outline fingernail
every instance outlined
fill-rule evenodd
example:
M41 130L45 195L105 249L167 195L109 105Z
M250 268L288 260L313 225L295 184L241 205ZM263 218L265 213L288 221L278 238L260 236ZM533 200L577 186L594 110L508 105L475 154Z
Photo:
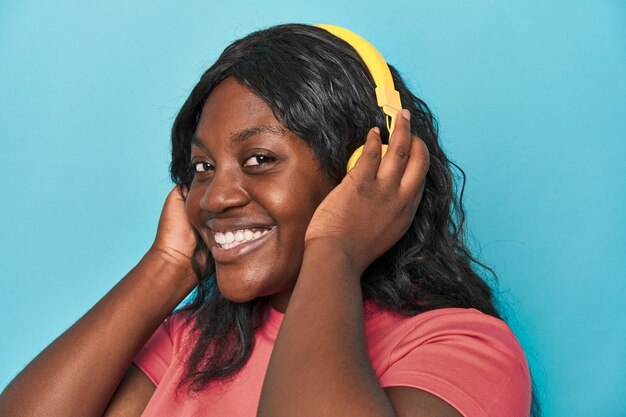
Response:
M380 135L380 129L378 127L374 127L373 130L374 130L376 134Z
M410 112L406 109L402 109L401 111L402 115L405 119L410 121Z

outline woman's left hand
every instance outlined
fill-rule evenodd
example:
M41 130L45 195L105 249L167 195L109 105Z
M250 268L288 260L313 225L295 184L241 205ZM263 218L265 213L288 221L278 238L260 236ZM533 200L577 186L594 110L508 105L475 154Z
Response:
M423 141L410 133L409 110L401 110L397 117L394 131L386 154L381 159L381 140L378 128L371 129L367 136L363 152L356 165L344 178L342 182L324 199L315 212L307 229L305 237L305 245L322 240L326 244L335 245L347 255L352 264L360 274L376 259L393 246L407 231L414 217L423 194L425 179L429 166L429 152Z

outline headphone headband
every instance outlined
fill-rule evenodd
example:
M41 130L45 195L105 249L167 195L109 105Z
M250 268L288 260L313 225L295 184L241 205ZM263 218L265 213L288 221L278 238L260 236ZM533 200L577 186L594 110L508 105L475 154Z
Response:
M373 45L363 38L350 30L338 26L323 24L318 24L314 26L324 29L339 38L345 41L353 47L362 59L371 74L376 86L375 91L378 105L383 111L385 115L387 129L390 138L394 128L396 115L402 108L399 92L395 88L392 75L386 62L380 53ZM363 150L361 146L351 157L348 163L348 171L352 168ZM387 150L385 146L383 153Z

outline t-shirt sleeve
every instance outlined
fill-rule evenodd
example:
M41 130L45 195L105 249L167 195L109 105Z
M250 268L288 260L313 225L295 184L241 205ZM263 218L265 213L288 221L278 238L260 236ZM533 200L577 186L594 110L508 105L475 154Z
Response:
M405 386L423 390L439 397L454 407L465 417L499 416L514 417L528 417L530 412L531 387L529 370L523 350L507 325L502 321L474 310L450 309L445 313L431 312L427 319L418 321L405 335L391 352L389 366L380 379L382 387Z
M175 351L175 333L178 327L177 325L181 318L174 315L167 318L158 328L139 352L134 359L135 365L145 373L152 381L156 385L158 385L167 371L173 359Z

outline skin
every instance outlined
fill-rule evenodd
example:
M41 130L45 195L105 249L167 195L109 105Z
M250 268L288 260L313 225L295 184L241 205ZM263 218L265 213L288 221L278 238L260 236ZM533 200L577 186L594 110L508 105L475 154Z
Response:
M388 152L381 161L380 134L373 128L367 136L364 155L338 186L323 175L315 157L305 141L279 125L266 103L231 77L220 84L205 103L192 149L192 161L198 171L186 196L173 189L165 203L154 244L139 264L99 303L23 370L0 396L0 416L140 416L156 387L130 361L158 325L196 284L189 263L195 244L193 228L198 231L216 259L216 273L220 290L231 300L244 302L260 296L270 296L274 307L286 313L269 365L258 410L258 416L461 416L449 404L426 392L406 387L380 388L368 359L365 341L360 276L367 266L396 242L407 229L420 201L428 165L428 151L420 139L410 135L408 119L399 116ZM215 244L215 232L259 225L271 231L256 242L226 252ZM257 129L246 140L236 140L245 129Z
M275 308L285 311L289 296L299 273L304 250L304 236L310 219L321 202L336 184L323 173L313 152L305 141L280 125L265 102L233 78L228 78L214 89L204 106L191 149L191 159L196 171L186 202L185 208L190 222L196 228L211 251L216 263L216 277L221 292L232 301L246 302L260 296L270 296ZM226 251L220 249L214 238L214 231L224 232L261 226L271 231L257 241Z
M104 416L128 416L139 415L138 410L144 408L155 388L146 376L131 365L132 359L159 325L194 287L196 280L189 261L195 244L193 230L185 215L183 198L177 190L172 190L165 203L154 243L137 265L107 294L88 312L41 353L7 386L0 396L0 415L4 417L55 416L63 417L74 416L88 417L102 416L110 402L112 406ZM120 386L120 382L126 373L125 383Z

